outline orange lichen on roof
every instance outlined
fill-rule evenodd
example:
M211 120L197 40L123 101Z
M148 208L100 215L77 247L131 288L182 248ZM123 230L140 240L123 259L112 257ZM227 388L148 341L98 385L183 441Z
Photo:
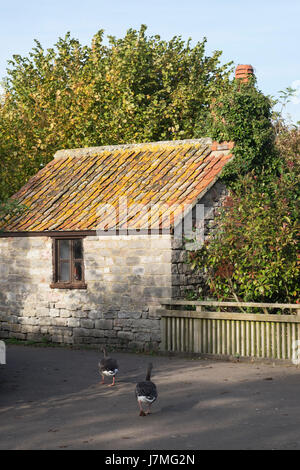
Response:
M219 144L206 139L122 145L59 151L51 162L28 181L14 197L29 208L25 213L8 219L2 229L6 232L70 231L112 229L148 229L150 223L161 229L164 220L170 219L173 226L180 217L181 206L185 204L195 204L198 200L215 181L232 155L233 142L227 142Z

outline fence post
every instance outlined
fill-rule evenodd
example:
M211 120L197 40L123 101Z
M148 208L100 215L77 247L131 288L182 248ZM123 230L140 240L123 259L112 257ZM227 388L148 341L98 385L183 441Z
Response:
M166 324L167 318L163 317L161 317L161 338L160 349L161 351L165 351L167 350L166 339Z
M5 365L6 363L6 346L4 342L5 341L0 341L0 364Z

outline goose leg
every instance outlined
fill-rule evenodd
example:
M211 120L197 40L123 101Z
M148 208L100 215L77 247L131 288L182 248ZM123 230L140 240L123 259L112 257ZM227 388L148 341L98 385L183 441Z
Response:
M143 409L142 405L140 401L138 401L138 403L140 411L139 416L145 416L146 414Z
M115 384L115 376L113 376L113 382L108 386L114 386Z

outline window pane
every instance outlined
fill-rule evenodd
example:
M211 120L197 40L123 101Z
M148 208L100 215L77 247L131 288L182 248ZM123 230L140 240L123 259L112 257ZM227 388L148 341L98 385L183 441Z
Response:
M68 240L59 240L59 258L61 259L65 259L69 260L70 258L70 241Z
M75 262L74 276L74 280L77 281L81 281L82 279L82 267L81 262Z
M82 259L82 241L81 239L79 240L74 240L74 259Z
M68 262L61 262L60 265L60 272L59 281L70 281L70 263Z

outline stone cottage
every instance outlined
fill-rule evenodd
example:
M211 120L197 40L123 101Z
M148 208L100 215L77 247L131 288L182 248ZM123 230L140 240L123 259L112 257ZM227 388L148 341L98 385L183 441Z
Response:
M0 338L39 339L46 338L53 342L100 345L104 343L118 348L158 349L160 338L160 320L156 313L156 306L163 300L182 297L186 291L198 285L202 280L190 271L186 262L188 243L202 243L205 222L213 219L215 210L226 196L226 188L217 180L222 168L232 157L232 142L219 144L206 139L111 146L58 151L51 162L28 181L14 197L27 207L25 213L7 220L0 233Z

